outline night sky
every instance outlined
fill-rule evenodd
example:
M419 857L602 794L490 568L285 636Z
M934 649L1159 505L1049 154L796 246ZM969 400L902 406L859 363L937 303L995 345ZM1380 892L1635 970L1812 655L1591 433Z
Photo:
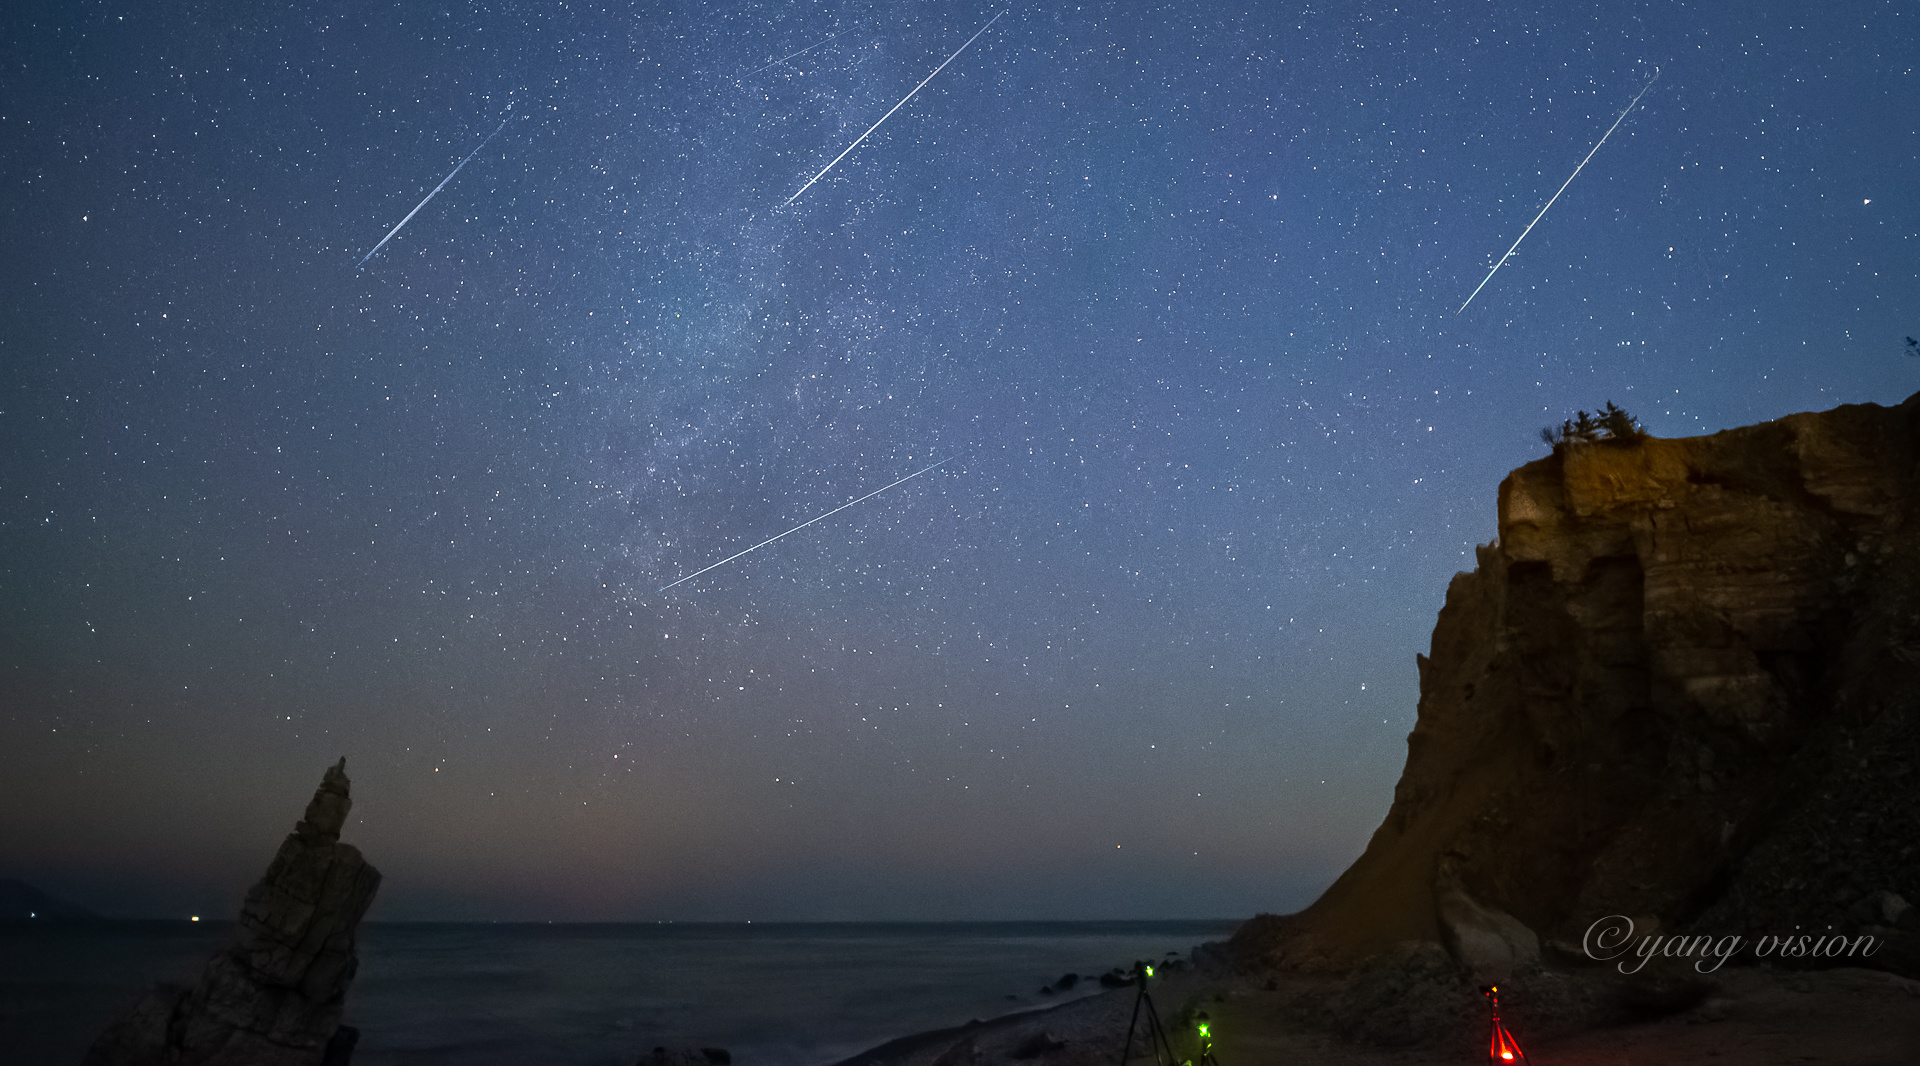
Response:
M1415 713L1416 669L1449 580L1493 534L1498 479L1544 452L1539 428L1614 399L1662 436L1692 435L1846 402L1896 403L1920 387L1903 338L1920 330L1920 15L1902 3L1145 5L8 3L0 24L0 872L116 915L231 914L331 761L345 754L357 804L347 834L387 876L376 918L919 919L1234 916L1303 906L1357 854L1388 806ZM1463 315L1455 310L1657 69L1658 80ZM668 583L950 456L945 464L663 593ZM1001 18L789 207L786 201L999 11ZM503 120L506 125L362 269L355 264Z

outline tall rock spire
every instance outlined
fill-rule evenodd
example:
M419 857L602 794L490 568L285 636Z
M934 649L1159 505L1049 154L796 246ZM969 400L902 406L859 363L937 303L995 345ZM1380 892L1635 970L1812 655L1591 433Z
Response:
M340 1024L346 995L357 967L356 930L379 886L380 875L354 847L338 842L351 802L344 758L327 770L302 819L284 841L261 880L248 892L231 941L209 960L194 986L160 983L99 1037L82 1063L91 1066L345 1066L358 1033Z

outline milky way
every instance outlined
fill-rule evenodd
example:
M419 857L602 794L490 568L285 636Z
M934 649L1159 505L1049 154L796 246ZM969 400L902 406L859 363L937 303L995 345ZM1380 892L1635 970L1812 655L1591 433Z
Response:
M1897 402L1920 386L1902 339L1916 333L1916 17L1897 2L1799 6L1708 4L977 7L911 3L640 5L10 5L0 17L0 293L0 870L110 913L229 913L326 765L346 754L355 782L354 840L386 874L378 917L731 918L1209 917L1300 906L1357 854L1387 808L1416 710L1417 667L1449 580L1493 534L1500 477L1544 452L1537 430L1612 399L1662 436L1690 435L1844 402ZM1506 240L1657 68L1664 73L1471 308L1453 315ZM659 596L663 584L952 453L954 462ZM513 101L515 117L361 273L351 265ZM1006 13L879 127L873 122L1002 9ZM789 208L781 204L865 129L871 133Z

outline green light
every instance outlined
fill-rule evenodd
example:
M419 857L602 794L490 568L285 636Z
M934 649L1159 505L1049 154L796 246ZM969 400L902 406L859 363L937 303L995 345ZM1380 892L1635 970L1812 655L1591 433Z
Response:
M1154 969L1151 965L1145 967L1144 972L1147 977L1152 977L1154 974Z
M1198 1027L1199 1035L1204 1039L1210 1039L1210 1027L1209 1023L1201 1022Z

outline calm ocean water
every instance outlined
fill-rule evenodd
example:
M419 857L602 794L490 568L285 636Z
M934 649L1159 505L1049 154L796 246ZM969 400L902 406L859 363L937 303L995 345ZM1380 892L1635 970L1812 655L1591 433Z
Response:
M628 1066L654 1046L728 1048L739 1066L824 1066L894 1037L1060 1002L1037 991L1067 972L1094 975L1137 958L1162 957L1229 934L1231 921L1169 922L882 924L371 924L363 929L361 966L346 1018L362 1030L357 1066L552 1064L556 1066ZM224 924L171 922L59 927L0 926L0 1043L8 1063L74 1064L100 1026L153 979L188 977L226 935Z

